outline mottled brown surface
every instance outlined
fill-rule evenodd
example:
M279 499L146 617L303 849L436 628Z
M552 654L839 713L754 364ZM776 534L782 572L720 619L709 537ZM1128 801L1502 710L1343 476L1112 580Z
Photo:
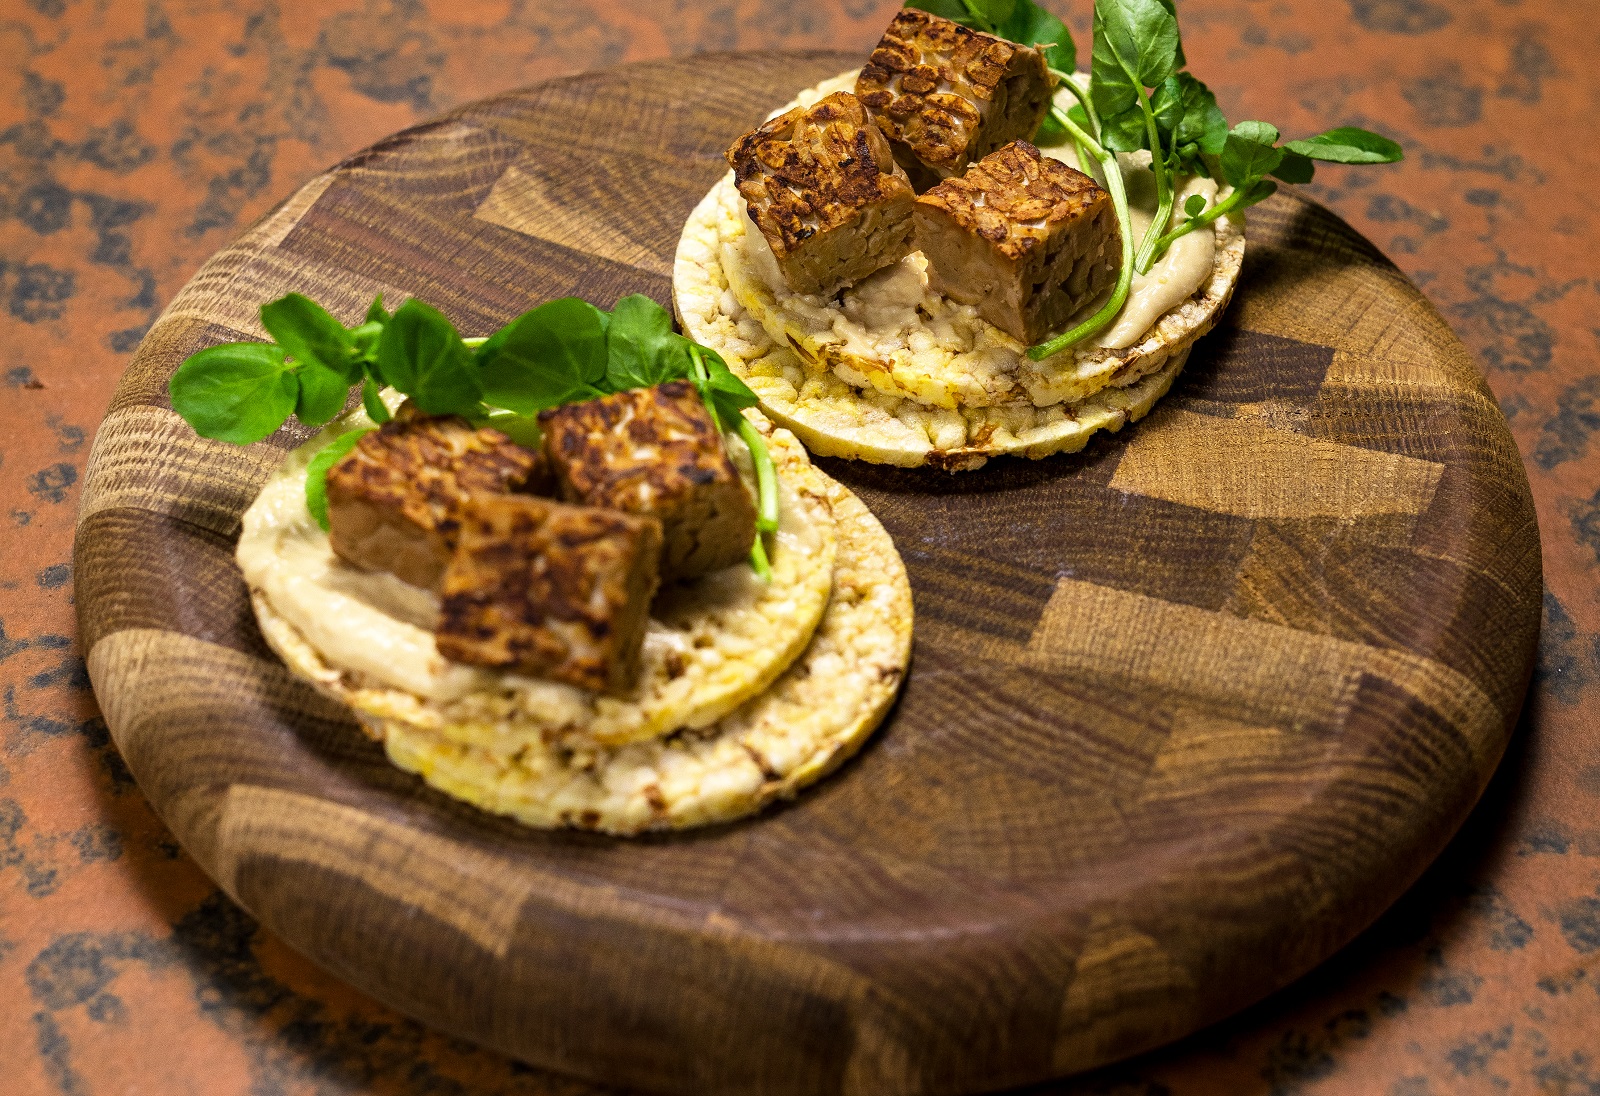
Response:
M392 572L405 581L428 590L436 588L456 543L462 505L473 492L498 493L538 486L541 456L517 445L497 430L476 428L459 416L426 416L412 411L407 403L396 418L362 437L349 453L328 469L326 480L330 542L335 553L359 568Z
M889 17L886 7L526 5L517 4L93 5L38 0L9 14L1 152L4 168L7 431L0 443L0 491L11 526L4 562L0 664L6 699L0 794L0 1040L12 1090L24 1093L186 1092L587 1094L596 1090L519 1066L406 1021L306 962L222 895L173 841L131 782L89 694L74 629L70 541L87 442L142 330L198 265L245 224L326 164L447 105L580 67L696 49L841 44L864 53ZM1600 783L1593 730L1600 687L1600 516L1595 314L1595 215L1584 184L1600 169L1592 144L1556 149L1556 135L1583 131L1595 102L1596 26L1582 4L1347 0L1259 5L1217 0L1181 5L1189 56L1233 117L1267 117L1297 135L1342 122L1386 123L1411 154L1400 168L1327 171L1314 191L1401 263L1466 340L1507 415L1529 471L1544 538L1545 623L1535 687L1505 762L1465 828L1421 882L1348 950L1269 1002L1154 1056L1047 1090L1054 1095L1580 1093L1594 1089L1600 943ZM189 566L226 558L234 526L224 513L192 508L160 517L86 516L131 544L170 528L187 531L181 554L146 558L151 581L181 592ZM1251 403L1312 389L1304 350L1264 341L1247 372L1190 375L1196 397ZM526 166L479 214L561 210L549 198L584 165L573 154ZM635 240L668 247L678 228L642 200L631 232L597 234L620 253L651 260ZM1090 581L1127 545L1111 514L1069 564ZM191 588L180 610L208 620L249 613L239 599ZM593 225L545 220L547 238L594 240ZM604 164L604 179L622 195L644 196L624 166ZM309 741L330 757L344 749L343 725ZM1246 588L1282 605L1271 577L1255 568ZM1176 561L1144 580L1157 597L1179 575ZM1239 536L1219 536L1208 555L1224 562L1240 550ZM1278 538L1313 566L1315 544ZM1084 41L1086 6L1069 13Z
M760 125L738 139L726 154L751 218L771 248L790 288L798 292L826 295L905 256L911 249L911 185L890 151L888 140L869 118L861 102L848 92L835 92L808 108L795 108Z
M972 165L964 177L947 179L918 198L915 212L918 246L928 258L931 288L953 299L976 305L981 316L1028 346L1036 343L1112 284L1119 269L1121 240L1109 194L1083 173L1041 152L1027 141L1014 141Z
M746 560L756 532L756 508L726 449L720 433L691 381L680 380L549 410L540 414L546 453L564 497L573 502L654 517L662 523L662 576L669 579L697 577Z
M942 178L961 173L967 165L1012 140L1031 136L1049 106L1051 81L1042 52L964 27L952 21L917 9L906 9L897 14L867 59L857 80L856 91L893 143L895 153L919 191Z
M658 584L661 525L653 518L517 495L476 495L461 506L459 543L444 573L437 638L440 654L456 661L499 668L560 681L597 692L625 695L635 684L650 602Z

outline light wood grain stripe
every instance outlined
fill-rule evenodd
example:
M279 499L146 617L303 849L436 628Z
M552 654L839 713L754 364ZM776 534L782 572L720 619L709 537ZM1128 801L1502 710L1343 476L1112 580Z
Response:
M298 190L287 200L247 231L233 247L240 248L276 247L337 177L337 173L330 171L314 177Z
M360 320L374 296L380 292L391 311L411 295L391 284L364 277L280 248L252 248L247 241L218 253L187 283L163 313L163 322L192 318L233 329L241 340L266 340L268 336L260 323L260 305L292 291L311 296L341 321L352 325ZM293 222L280 226L285 236L299 222L299 214Z
M1263 518L1356 517L1393 513L1418 514L1427 511L1444 466L1404 456L1314 439L1245 419L1225 419L1175 409L1154 416L1134 434L1109 485L1112 489L1194 506L1208 511Z
M1257 723L1291 727L1325 723L1347 709L1363 674L1392 682L1441 715L1462 734L1485 773L1496 759L1490 744L1498 741L1504 723L1500 711L1474 682L1451 668L1423 657L1173 603L1066 578L1059 582L1026 648L1010 655L1040 670L1054 673L1089 674L1132 681L1175 697L1189 697Z
M646 177L635 172L632 188L623 185L622 166L611 164L605 179L614 201L594 204L591 197L600 180L596 179L597 162L555 164L542 171L526 160L527 168L515 164L502 175L473 215L479 219L536 238L649 271L670 278L672 262L654 241L642 239L636 217L647 216L654 207ZM602 213L611 210L610 220Z
M166 408L133 405L111 412L100 426L91 455L78 517L79 527L89 517L105 509L128 507L169 514L224 536L236 535L242 512L253 500L263 482L285 457L282 449L265 442L245 447L198 438L180 416Z
M220 821L215 869L219 882L232 893L238 893L239 872L251 859L266 858L312 865L346 876L404 905L412 906L455 928L497 957L505 957L512 940L522 904L534 887L537 875L506 871L502 857L424 831L412 825L392 822L369 812L300 793L268 787L235 785L226 792Z

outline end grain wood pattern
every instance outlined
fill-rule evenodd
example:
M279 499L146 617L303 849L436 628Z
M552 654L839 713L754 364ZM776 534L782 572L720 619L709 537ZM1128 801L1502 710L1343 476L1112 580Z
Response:
M247 909L332 971L426 1023L540 1064L599 1081L679 1093L968 1093L1035 1081L1120 1058L1202 1027L1284 985L1352 938L1412 882L1469 811L1507 743L1531 670L1540 612L1540 545L1526 478L1504 421L1470 359L1435 311L1389 262L1325 209L1288 195L1251 210L1249 256L1233 308L1148 419L1073 456L998 462L963 476L825 461L884 520L910 567L918 614L913 670L897 709L860 758L796 802L735 826L631 841L527 830L454 803L389 765L342 711L290 676L263 646L231 555L240 513L302 428L243 449L197 439L169 408L165 382L184 355L218 341L259 337L258 304L297 289L354 318L376 292L429 299L469 333L483 333L535 303L570 292L606 306L630 291L669 300L670 259L683 218L719 175L726 144L798 89L852 65L850 56L810 53L662 62L567 78L476 104L382 142L317 178L203 267L150 332L116 393L87 472L76 552L79 617L89 668L113 736L146 793L197 860Z

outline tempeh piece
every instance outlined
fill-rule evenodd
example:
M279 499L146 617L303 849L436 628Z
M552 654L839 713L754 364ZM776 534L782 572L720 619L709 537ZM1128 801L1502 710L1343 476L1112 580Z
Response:
M444 576L436 641L441 654L452 660L544 677L612 695L625 695L636 683L650 603L658 584L661 526L655 519L521 495L478 495L461 506L459 541Z
M912 249L911 207L915 194L884 137L858 99L845 91L822 98L808 110L796 107L738 139L726 155L752 220L770 247L789 287L798 293L828 295L906 256Z
M898 12L857 78L856 93L890 140L896 158L919 193L948 177L961 175L969 165L1012 140L1031 138L1048 109L1053 84L1042 51L971 29L943 17L910 7Z
M1114 283L1120 264L1120 236L1109 194L1083 173L1041 153L1029 143L1017 140L975 164L963 178L947 180L917 199L917 243L929 262L929 287L953 300L975 306L981 317L1025 344L1035 344Z
M326 481L331 545L336 555L358 568L390 572L414 586L435 590L453 551L460 504L474 492L548 491L552 486L542 454L519 446L497 430L475 428L460 416L427 416L404 406L394 419L364 437L328 473Z
M755 536L756 511L749 491L728 456L720 434L691 382L680 380L551 409L540 414L546 455L565 500L659 518L663 529L662 576L667 579L696 577L745 560Z

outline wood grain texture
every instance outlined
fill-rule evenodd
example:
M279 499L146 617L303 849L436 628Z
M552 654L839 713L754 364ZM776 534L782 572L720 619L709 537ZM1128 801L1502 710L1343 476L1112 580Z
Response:
M119 389L87 472L77 549L78 609L89 669L116 742L145 791L199 862L245 907L335 973L441 1029L594 1080L681 1093L960 1093L1027 1083L1131 1054L1216 1020L1284 984L1350 940L1417 876L1475 802L1505 745L1530 674L1540 610L1539 541L1526 481L1503 419L1466 354L1433 309L1382 256L1324 209L1288 196L1252 210L1248 261L1232 314L1196 350L1186 375L1146 421L1073 457L1001 462L960 477L826 461L879 515L907 559L919 611L913 670L898 709L863 756L792 806L705 833L630 841L528 831L453 803L391 767L346 718L263 653L228 553L240 511L298 428L241 451L193 440L165 403L165 380L187 352L260 331L242 304L294 288L354 313L374 287L426 297L475 334L548 297L576 292L604 307L629 291L665 299L675 228L721 171L725 144L795 90L854 63L829 54L751 55L635 66L556 81L470 106L352 156L208 263L151 331Z

